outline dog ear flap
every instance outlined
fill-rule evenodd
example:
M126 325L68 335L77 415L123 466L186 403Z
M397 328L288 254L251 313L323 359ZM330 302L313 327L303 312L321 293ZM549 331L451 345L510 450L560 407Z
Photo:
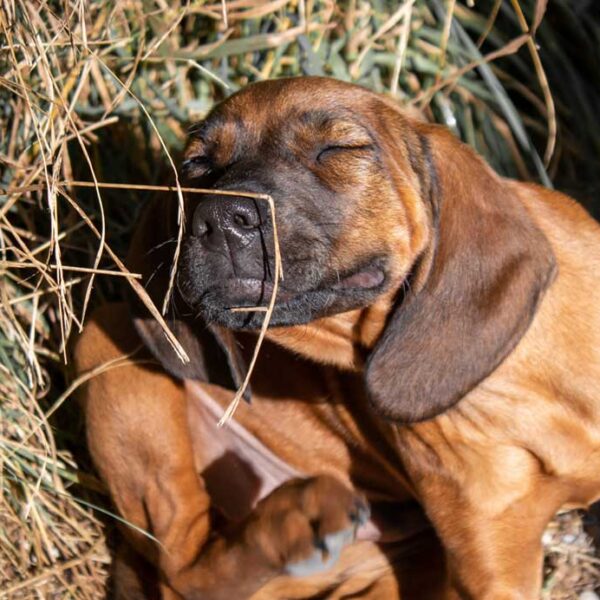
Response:
M191 360L187 363L182 362L165 336L160 326L149 313L146 315L133 317L135 329L147 348L168 374L180 380L188 379L208 382L235 391L241 387L247 368L232 333L219 327L203 326L199 323L195 328L185 321L173 318L166 319L171 330L182 346ZM249 402L250 392L247 387L244 397Z
M208 325L201 319L190 314L190 309L180 298L178 292L174 288L165 321L188 355L190 361L184 364L167 339L161 327L137 297L131 297L132 317L135 329L143 342L153 356L171 376L181 380L190 379L208 382L236 391L243 382L247 368L233 333L220 327ZM155 304L160 307L167 292L171 266L176 245L177 231L174 220L177 210L172 199L157 198L146 206L137 225L129 253L127 263L130 270L141 274L143 284ZM248 389L244 396L247 401L251 398Z
M554 256L546 238L533 222L511 182L502 180L471 150L446 132L422 126L424 133L419 135L420 156L409 163L428 169L428 173L416 173L421 183L428 182L428 189L421 190L425 202L432 202L432 239L428 248L413 270L413 280L419 283L398 300L385 329L370 355L366 370L366 384L373 405L384 417L401 422L410 423L433 417L451 407L493 371L512 350L529 327L544 292L553 280L556 270Z

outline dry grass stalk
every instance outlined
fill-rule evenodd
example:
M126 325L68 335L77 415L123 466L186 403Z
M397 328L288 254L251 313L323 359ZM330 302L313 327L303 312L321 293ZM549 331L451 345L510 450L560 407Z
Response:
M283 274L277 226L275 207L272 197L267 195L262 196L254 195L253 197L262 199L268 202L270 210L271 221L273 229L274 250L275 258L275 271L273 281L273 287L270 299L257 340L251 361L245 378L225 412L218 423L219 427L225 425L233 416L237 407L247 388L259 354L265 336L267 331L274 308L277 296L279 281L283 279ZM256 311L258 307L243 308L234 310L238 310Z

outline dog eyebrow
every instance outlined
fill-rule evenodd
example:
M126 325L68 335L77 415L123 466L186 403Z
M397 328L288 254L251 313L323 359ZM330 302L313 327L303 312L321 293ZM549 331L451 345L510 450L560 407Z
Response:
M215 164L226 164L233 159L248 140L248 129L241 118L212 113L204 120L191 126L188 131L191 142L189 146L193 145L194 141L204 147L206 153L210 154Z
M298 113L297 115L298 120L304 125L319 127L326 125L342 117L343 116L341 112L334 112L322 110L312 110Z
M198 138L204 141L209 141L209 139L216 130L220 130L227 124L232 123L235 127L239 128L242 124L236 119L233 120L227 119L221 114L209 114L204 120L203 120L193 124L188 128L188 135L191 137Z
M189 126L187 130L187 133L189 137L204 139L207 126L207 120L203 120L194 123Z
M297 118L302 125L320 132L327 132L331 134L344 135L351 137L366 138L373 139L369 129L357 121L357 115L347 110L330 111L316 110L303 112L298 114Z

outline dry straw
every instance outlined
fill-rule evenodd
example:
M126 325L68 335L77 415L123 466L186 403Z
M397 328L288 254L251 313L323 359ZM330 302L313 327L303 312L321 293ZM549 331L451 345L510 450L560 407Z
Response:
M166 304L155 307L135 274L128 271L122 261L140 197L152 190L175 192L179 200L178 247L183 233L183 194L204 192L161 184L178 179L176 167L188 124L202 117L215 101L254 80L301 74L328 75L357 82L419 108L426 118L445 122L506 172L526 178L546 176L530 138L535 135L551 174L557 171L559 158L581 165L580 154L571 151L568 137L559 137L560 103L554 101L533 32L546 3L511 0L502 10L497 0L488 12L464 3L435 0L384 2L297 0L254 0L165 2L161 0L35 2L31 0L0 0L0 395L0 597L21 598L58 597L101 598L110 560L105 545L105 529L116 521L102 489L87 461L72 392L102 369L121 367L126 357L73 380L68 379L68 342L84 323L89 307L120 297L118 281L131 286L149 308L184 361L185 353L168 329L162 315ZM555 539L552 547L569 560L555 559L547 591L556 598L565 572L573 589L588 587L593 566L589 545L578 545L576 559ZM273 198L248 194L268 203L275 230L275 279L250 368L255 364L274 306L282 272ZM231 416L250 378L250 373L222 420ZM527 67L516 53L521 46L530 52ZM547 28L548 47L562 47ZM579 141L594 128L583 120ZM529 107L527 111L516 110L514 100ZM580 109L581 118L596 112ZM578 45L586 38L577 31ZM176 266L171 266L171 288Z

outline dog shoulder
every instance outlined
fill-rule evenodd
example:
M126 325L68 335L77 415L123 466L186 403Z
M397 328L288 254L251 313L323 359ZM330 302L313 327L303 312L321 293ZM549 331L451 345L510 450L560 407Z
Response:
M135 351L141 344L131 321L130 310L126 303L108 303L97 308L88 319L81 333L77 337L72 348L72 354L75 370L79 373L93 369L106 362Z

